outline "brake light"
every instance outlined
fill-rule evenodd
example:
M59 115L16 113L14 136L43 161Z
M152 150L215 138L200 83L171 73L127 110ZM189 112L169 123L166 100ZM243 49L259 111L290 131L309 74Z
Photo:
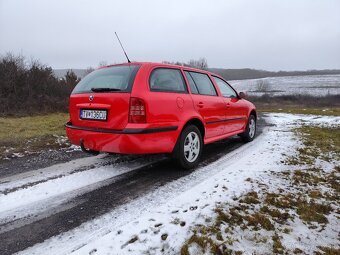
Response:
M131 97L130 100L129 119L129 123L146 123L146 116L145 105L144 100L143 100L139 98Z

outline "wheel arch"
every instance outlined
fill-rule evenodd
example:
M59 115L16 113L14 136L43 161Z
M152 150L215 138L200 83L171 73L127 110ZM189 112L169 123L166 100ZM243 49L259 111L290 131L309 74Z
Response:
M257 113L255 109L253 109L249 112L248 119L250 115L254 115L255 116L255 120L257 120Z
M194 125L200 130L202 138L204 141L205 131L205 127L203 123L200 119L196 118L191 118L193 119L188 120L183 126L181 130L182 133L182 130L186 127L190 125Z

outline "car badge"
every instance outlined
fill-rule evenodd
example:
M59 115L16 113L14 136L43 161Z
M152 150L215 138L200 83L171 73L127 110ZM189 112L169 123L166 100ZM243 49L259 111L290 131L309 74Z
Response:
M94 98L94 96L92 95L89 96L89 101L92 102Z

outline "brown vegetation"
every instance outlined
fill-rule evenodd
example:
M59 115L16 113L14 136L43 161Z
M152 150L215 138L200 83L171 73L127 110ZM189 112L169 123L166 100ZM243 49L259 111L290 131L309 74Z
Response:
M68 98L74 87L79 80L77 76L70 70L63 79L58 79L54 76L52 68L41 64L37 61L32 61L28 65L25 58L21 56L15 56L11 54L8 54L0 58L0 116L21 115L37 114L55 112L67 112Z
M311 108L328 107L333 108L340 107L340 95L335 95L319 96L317 97L309 95L288 95L276 96L272 96L265 94L261 96L249 96L248 100L252 102L259 108L268 108L283 107L287 108L288 107L293 107L300 108L302 107Z

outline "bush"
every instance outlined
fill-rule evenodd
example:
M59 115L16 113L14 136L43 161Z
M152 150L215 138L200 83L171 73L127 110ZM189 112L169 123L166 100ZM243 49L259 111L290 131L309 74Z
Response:
M254 91L259 92L266 92L270 91L270 84L267 80L263 79L259 79L261 80L257 80L256 85L256 90Z
M71 71L66 74L65 78L59 80L54 76L52 68L33 60L28 64L23 56L15 56L11 54L8 54L0 58L0 116L36 114L54 112L63 112L67 111L68 103L68 98L75 85L79 80L77 76Z
M267 105L268 106L279 106L283 107L292 106L299 107L297 106L306 107L340 107L340 95L333 95L321 96L317 97L309 95L290 95L272 96L265 94L261 96L249 96L248 100L249 100L259 106Z
M162 63L178 65L182 66L186 66L195 68L203 70L208 70L208 64L206 59L204 58L199 58L198 60L192 59L188 62L187 63L183 62L178 62L180 61L175 62L163 61Z

